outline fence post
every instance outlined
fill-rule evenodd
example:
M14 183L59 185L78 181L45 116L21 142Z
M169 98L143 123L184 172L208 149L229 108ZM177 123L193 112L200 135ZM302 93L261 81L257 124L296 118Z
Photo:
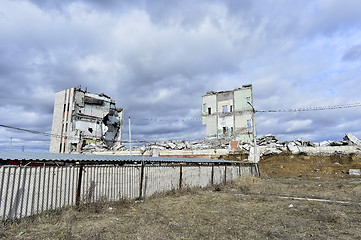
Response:
M80 164L79 171L78 180L77 187L76 202L76 206L78 207L80 203L81 186L82 178L83 170L83 166L84 165Z
M226 184L227 180L227 165L225 165L225 169L224 178L224 184Z
M260 177L261 176L259 167L259 163L256 163L257 173L258 177Z
M212 165L211 174L211 185L214 185L214 165Z
M141 167L140 181L139 194L139 199L143 198L142 197L143 187L144 171L144 162L142 162Z
M179 189L183 188L182 187L182 166L180 163L180 176L179 185Z

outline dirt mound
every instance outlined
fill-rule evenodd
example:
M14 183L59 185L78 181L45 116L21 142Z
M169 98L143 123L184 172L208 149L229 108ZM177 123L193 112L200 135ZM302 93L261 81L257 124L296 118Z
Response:
M320 176L332 178L345 177L349 176L348 173L349 169L361 169L361 155L356 154L340 155L319 156L297 155L286 153L282 154L269 156L263 156L259 163L260 171L263 176L270 177L300 177L298 176L307 177L320 177Z

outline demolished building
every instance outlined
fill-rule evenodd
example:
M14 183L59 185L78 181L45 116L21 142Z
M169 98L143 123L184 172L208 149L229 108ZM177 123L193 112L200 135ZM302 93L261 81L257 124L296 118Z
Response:
M95 94L84 91L79 88L71 88L56 93L55 100L52 127L50 147L50 152L55 153L78 153L89 144L99 143L108 148L122 145L123 108L116 108L116 102L108 96L104 94Z
M202 124L206 125L206 139L216 138L218 139L222 139L226 138L239 141L253 141L253 131L252 127L254 119L253 112L253 103L252 84L247 85L243 85L242 88L238 88L230 91L214 92L207 92L202 98Z

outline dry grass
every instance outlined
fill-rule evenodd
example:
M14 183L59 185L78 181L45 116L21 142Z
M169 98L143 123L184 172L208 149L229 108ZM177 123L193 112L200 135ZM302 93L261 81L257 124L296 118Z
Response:
M358 239L361 235L361 205L344 205L340 204L290 200L276 198L274 195L291 196L311 196L315 198L324 198L342 200L357 201L361 199L361 184L346 184L355 179L312 180L306 179L269 179L245 178L224 186L219 186L207 189L195 189L158 195L144 201L101 203L84 206L79 209L70 208L55 212L50 212L18 222L7 223L3 225L0 237L7 239ZM20 231L25 233L19 237ZM291 203L295 207L288 207Z

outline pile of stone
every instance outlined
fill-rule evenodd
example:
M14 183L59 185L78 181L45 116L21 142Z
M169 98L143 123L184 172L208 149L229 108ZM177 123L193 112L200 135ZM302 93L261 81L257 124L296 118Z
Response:
M81 153L88 153L99 152L112 151L114 152L119 151L123 151L127 149L124 145L114 145L113 147L109 148L105 143L101 142L97 142L95 143L89 143L82 148Z
M206 140L198 142L178 141L169 141L159 142L149 143L146 145L141 146L137 147L133 147L132 150L136 151L140 151L141 153L145 155L150 154L155 150L193 150L214 149L220 149L222 148L227 149L229 145L229 140L223 139L214 139L210 140Z
M315 143L299 139L292 141L281 142L273 135L269 134L257 139L257 146L259 149L260 156L272 155L279 154L283 152L290 152L294 154L298 154L302 153L302 147L309 147L313 148L322 147L335 147L335 152L338 152L337 147L342 146L356 146L357 151L361 151L361 140L350 133L347 133L342 141L324 141L319 143ZM194 150L217 149L230 149L230 143L231 139L209 139L197 142L179 141L168 141L149 143L145 145L133 147L132 150L137 151L144 155L152 155L154 151L167 150ZM123 145L119 145L109 148L103 143L99 142L97 143L91 143L86 145L81 151L84 153L111 151L115 152L120 151L125 151L129 150ZM238 143L238 150L248 153L253 149L253 142L241 142Z
M103 152L107 150L108 150L108 149L107 145L102 142L95 142L97 143L93 142L95 143L89 143L83 147L81 153L88 153L99 152Z
M278 154L282 152L286 152L288 151L294 154L299 154L302 152L300 147L315 147L313 148L322 147L328 147L351 146L356 146L356 150L361 150L361 140L357 138L357 137L350 133L347 133L342 141L324 141L319 143L315 143L299 139L292 141L279 142L275 137L271 135L267 135L262 138L257 139L257 144L260 148L264 148L260 155L267 155ZM334 152L338 152L342 153L342 150L338 151L336 147Z

